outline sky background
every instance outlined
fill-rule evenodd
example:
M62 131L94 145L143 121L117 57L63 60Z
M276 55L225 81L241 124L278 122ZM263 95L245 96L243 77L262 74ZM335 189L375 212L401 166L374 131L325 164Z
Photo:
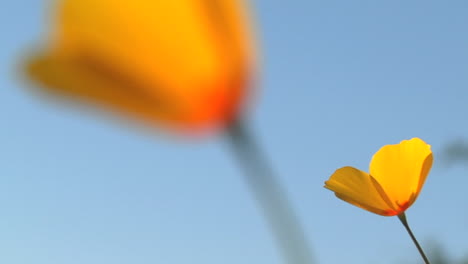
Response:
M432 145L435 158L433 168L417 201L407 212L408 221L427 252L434 243L442 245L450 256L458 259L468 255L468 226L467 167L462 164L447 165L442 156L444 146L454 140L468 138L468 0L436 1L425 0L363 1L259 0L252 3L259 43L260 61L256 95L252 100L248 120L286 189L311 242L316 260L324 264L347 263L366 264L421 263L419 255L397 218L378 216L340 201L322 185L337 168L348 165L367 170L371 156L383 145L397 143L404 139L419 137ZM47 1L33 0L2 1L0 12L0 211L0 264L101 264L158 263L171 264L194 263L213 264L255 263L276 264L283 263L268 230L222 134L197 140L179 140L143 126L136 126L44 100L31 92L35 89L22 79L17 68L22 56L42 40L46 27Z

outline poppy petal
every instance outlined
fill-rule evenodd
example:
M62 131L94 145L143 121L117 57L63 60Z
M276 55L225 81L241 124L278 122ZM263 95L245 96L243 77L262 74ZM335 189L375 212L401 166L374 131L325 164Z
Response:
M370 164L370 174L381 186L395 207L399 208L404 207L408 208L417 197L427 176L432 165L432 153L428 144L418 138L414 138L409 140L402 140L399 144L391 145L387 145L381 148L373 157Z
M390 211L394 210L391 208L381 195L375 186L374 182L369 174L355 168L347 166L339 169L335 171L328 181L326 181L324 187L334 192L337 197L349 203L374 213L381 215L388 216Z
M174 105L170 105L164 104L165 100L154 100L144 94L138 89L126 89L123 84L131 85L131 81L123 81L120 75L104 75L102 72L98 74L85 67L51 56L31 56L25 66L27 74L34 79L42 84L46 91L52 94L58 94L69 97L87 99L88 102L106 105L113 109L133 116L137 116L150 122L170 119L173 120L177 117L177 110L174 109Z
M48 43L42 54L37 58L32 58L28 64L32 65L33 71L28 70L32 78L53 87L48 87L50 91L60 92L99 104L110 105L121 112L137 114L137 117L164 123L177 128L198 129L217 127L230 121L238 114L252 73L252 37L249 31L246 9L242 1L225 0L209 1L178 0L166 1L140 0L127 1L118 0L63 0L57 1L55 18ZM107 82L107 76L99 77L99 85L93 82L102 71L95 71L96 67L86 68L90 66L95 66L107 73L112 72L112 85L101 86L101 81ZM91 87L78 87L90 83L81 80L84 71L87 78L91 71L93 75ZM72 79L78 83L69 83ZM134 98L125 99L126 95ZM66 77L59 75L65 72ZM124 79L123 83L115 83ZM149 105L156 102L156 106Z

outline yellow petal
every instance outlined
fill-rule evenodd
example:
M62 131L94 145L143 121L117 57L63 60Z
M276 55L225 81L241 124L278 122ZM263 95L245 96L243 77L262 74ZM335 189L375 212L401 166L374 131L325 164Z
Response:
M325 182L325 186L324 187L334 192L337 197L349 203L374 213L385 216L394 215L394 210L388 203L379 191L377 182L373 180L371 176L365 172L349 166L336 170L329 180Z
M56 10L57 14L48 44L41 57L41 61L49 61L48 65L59 63L75 70L67 72L70 78L64 78L47 69L39 69L42 64L35 64L36 70L32 77L39 80L56 78L60 80L48 82L48 85L57 85L56 89L64 89L73 94L77 85L69 82L82 77L73 76L78 68L96 64L110 72L119 74L139 85L127 87L127 83L116 83L120 78L113 78L113 87L107 91L87 93L89 98L93 98L94 94L107 94L105 101L109 102L110 93L117 89L116 93L136 94L144 95L146 101L158 101L163 98L165 104L177 109L177 116L156 113L151 119L156 120L160 119L177 124L202 126L225 121L237 112L247 83L250 78L252 58L251 41L246 14L241 1L225 0L212 1L182 0L161 1L147 0L59 0ZM132 108L147 108L147 106L129 106L121 110L134 114L142 110ZM94 69L79 69L78 72L90 72ZM101 89L100 85L93 83L92 89ZM100 81L109 76L99 76ZM110 104L119 107L113 100ZM44 72L48 72L47 76L40 76ZM81 88L88 92L92 88ZM94 98L100 102L102 98ZM85 61L89 63L76 63Z
M381 148L373 157L370 164L370 174L381 186L392 203L392 206L404 210L412 204L418 196L432 165L433 158L430 146L419 138L415 138L408 140L404 140L395 145L387 145Z

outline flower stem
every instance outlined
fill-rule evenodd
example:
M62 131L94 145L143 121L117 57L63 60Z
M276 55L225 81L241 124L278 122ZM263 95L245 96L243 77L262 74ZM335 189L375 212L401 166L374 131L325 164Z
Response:
M421 256L426 264L430 264L430 263L427 257L424 252L419 243L412 232L408 224L405 213L401 213L398 217L410 236L418 250Z
M241 122L236 121L229 127L227 132L229 141L232 149L241 166L244 170L244 179L250 188L262 211L276 240L286 263L293 264L312 264L313 260L304 232L291 206L286 197L285 191L275 177L262 152L261 152L254 139Z

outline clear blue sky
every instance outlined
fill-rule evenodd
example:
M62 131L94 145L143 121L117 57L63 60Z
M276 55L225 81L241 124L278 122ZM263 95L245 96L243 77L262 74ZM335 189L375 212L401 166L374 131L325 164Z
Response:
M336 199L333 193L323 188L323 183L335 169L347 165L367 169L371 157L381 146L418 136L431 144L435 153L434 167L418 200L406 213L415 233L427 248L432 241L439 241L453 257L468 255L468 225L467 166L444 167L440 153L444 145L454 139L468 137L468 0L441 1L364 1L258 0L253 3L261 54L261 63L257 95L251 108L250 121L285 186L312 243L316 259L323 264L349 263L364 264L421 263L415 248L397 219L377 216ZM46 1L34 0L3 1L0 11L0 219L0 263L17 264L111 264L150 263L179 264L193 263L214 264L254 263L279 264L281 260L260 214L222 137L218 135L201 141L179 141L144 127L130 127L124 123L43 100L18 75L17 66L22 54L41 41L41 33L46 30Z

